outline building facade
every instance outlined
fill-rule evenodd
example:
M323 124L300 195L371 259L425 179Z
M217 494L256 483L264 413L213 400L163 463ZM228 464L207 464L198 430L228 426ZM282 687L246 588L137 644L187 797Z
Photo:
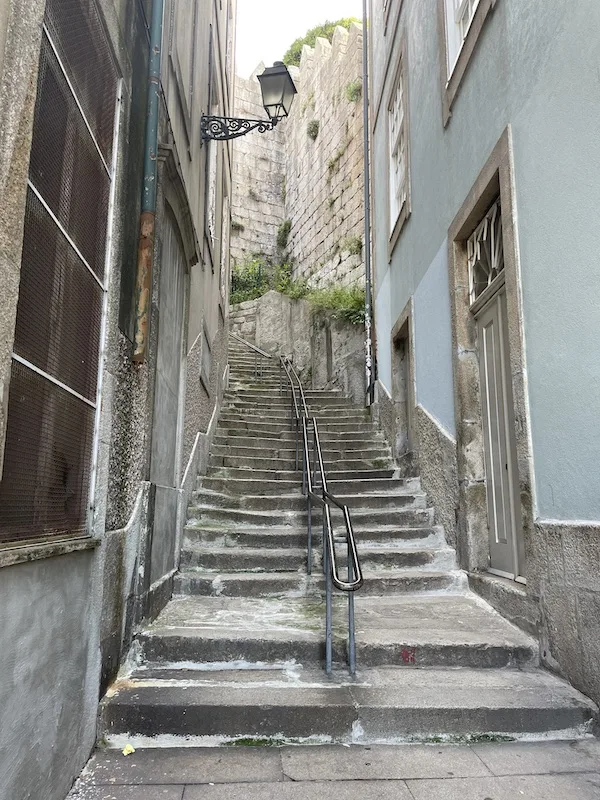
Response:
M543 661L597 701L600 697L600 638L596 623L600 606L597 566L600 553L600 474L597 468L600 363L592 343L600 323L599 278L588 266L600 249L595 213L600 197L600 165L594 136L599 120L595 72L600 46L590 32L600 24L600 7L592 0L568 8L555 0L371 0L370 21L374 290L378 369L378 411L406 474L418 472L474 589L511 620L539 637Z
M3 0L0 6L0 203L4 213L0 234L0 460L0 692L1 724L0 796L17 800L34 796L62 800L95 744L97 704L126 654L137 625L155 616L171 595L187 501L204 464L226 379L231 152L229 143L201 143L201 114L232 114L236 0L128 2L117 0ZM155 231L149 262L138 257L144 232L143 193L153 181ZM153 17L157 26L161 55L160 82L149 87L149 59ZM145 132L150 91L158 91L157 137L153 144ZM141 313L146 308L145 347L138 358ZM149 266L146 295L140 291L140 265Z

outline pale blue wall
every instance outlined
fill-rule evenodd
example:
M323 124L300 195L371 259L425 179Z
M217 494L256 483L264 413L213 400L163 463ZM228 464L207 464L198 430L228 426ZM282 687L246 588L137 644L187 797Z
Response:
M450 433L455 437L455 429L451 340L451 322L450 299L448 284L447 242L445 240L414 294L414 328L415 370L417 402L423 406Z
M561 0L497 0L494 12L489 16L460 89L447 128L442 126L437 0L403 0L399 32L406 31L408 47L412 212L393 254L391 269L390 320L395 321L434 261L450 225L507 124L513 129L518 236L521 258L524 321L537 514L545 518L600 520L600 349L597 344L600 327L600 271L597 267L600 250L600 149L598 136L600 129L600 1L584 0L568 4ZM374 134L375 270L387 261L387 231L384 223L387 192L385 118L383 114ZM377 12L382 0L373 0L374 78L384 75L385 41ZM379 340L390 336L377 321ZM377 84L373 93L373 105L377 102ZM392 0L392 17L399 0Z

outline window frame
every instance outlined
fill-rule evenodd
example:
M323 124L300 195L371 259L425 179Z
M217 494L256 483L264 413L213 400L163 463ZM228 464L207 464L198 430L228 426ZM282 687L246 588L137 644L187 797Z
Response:
M438 14L440 74L442 97L442 114L444 128L451 118L452 108L483 29L489 15L495 8L498 0L479 0L457 53L454 64L450 65L449 46L449 37L450 23L448 11L449 2L454 6L454 0L438 0ZM452 25L457 26L456 19L452 19ZM468 1L464 0L461 5Z
M404 31L401 35L397 58L392 73L393 77L386 107L386 146L388 162L387 177L387 195L386 199L387 213L388 261L390 261L400 234L411 212L410 148L409 104L407 58L407 39ZM392 143L390 139L391 132L390 117L398 86L402 86L403 116L401 127L398 133L399 138L403 133L404 143L405 181L403 202L398 207L395 220L392 216L391 194L392 190L392 160L393 154Z

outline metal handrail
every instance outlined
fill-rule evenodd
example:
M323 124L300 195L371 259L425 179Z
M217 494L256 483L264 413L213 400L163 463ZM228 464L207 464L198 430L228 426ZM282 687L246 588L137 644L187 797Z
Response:
M349 672L353 675L356 670L356 650L354 608L354 592L361 588L364 581L349 509L329 491L317 420L310 416L302 383L291 360L279 354L280 380L280 390L283 391L282 370L286 375L291 393L292 420L296 429L296 469L299 468L299 453L300 429L302 433L303 467L302 489L307 499L307 573L312 574L312 552L313 548L312 525L312 507L314 503L322 507L323 569L326 585L326 673L332 674L333 634L332 593L333 587L348 594L348 660ZM341 577L337 557L331 511L332 505L342 511L344 520L347 551L347 581ZM260 355L270 359L275 357L233 333L233 337ZM312 433L312 460L311 457L310 433ZM317 486L317 474L321 482Z

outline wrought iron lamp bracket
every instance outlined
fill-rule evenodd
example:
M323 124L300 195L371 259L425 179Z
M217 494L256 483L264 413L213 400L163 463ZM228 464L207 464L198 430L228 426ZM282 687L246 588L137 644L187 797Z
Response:
M258 120L212 116L201 116L201 137L203 141L214 140L222 141L229 140L242 136L253 130L257 130L262 133L273 130L278 121L277 119Z

